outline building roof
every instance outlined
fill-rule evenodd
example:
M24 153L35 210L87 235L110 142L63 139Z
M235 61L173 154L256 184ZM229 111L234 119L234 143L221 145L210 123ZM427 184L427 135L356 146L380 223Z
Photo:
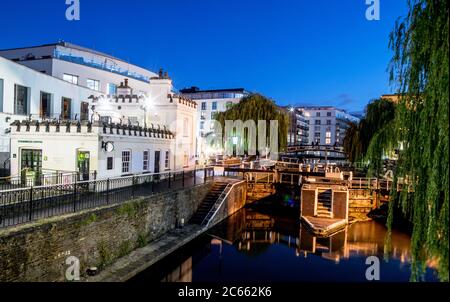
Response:
M237 88L221 89L203 90L201 90L197 87L194 86L190 88L185 88L180 90L181 93L202 93L221 92L238 92L247 93L245 89L243 88Z

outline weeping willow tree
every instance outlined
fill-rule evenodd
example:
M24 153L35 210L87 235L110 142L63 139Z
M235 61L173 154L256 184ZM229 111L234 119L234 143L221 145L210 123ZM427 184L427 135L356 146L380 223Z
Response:
M358 124L354 123L349 123L349 127L347 128L343 143L344 151L347 155L348 160L353 163L361 161L368 161L371 173L378 173L382 165L383 156L393 152L397 146L396 141L394 128L395 108L395 104L389 100L385 99L378 99L370 102L366 108L365 116Z
M448 134L449 124L448 114L449 74L449 42L448 38L449 18L448 2L444 0L416 0L408 2L409 11L407 16L397 22L390 38L390 47L394 52L390 68L391 80L398 85L399 99L396 112L395 125L397 139L404 142L404 149L400 152L395 174L395 183L400 177L411 180L411 191L403 190L391 200L389 213L388 228L392 226L394 206L398 205L413 224L411 248L412 256L412 280L419 280L424 273L427 261L435 264L441 281L449 281L449 253L449 164L448 160L449 148Z
M253 94L243 98L238 104L234 105L227 111L218 113L216 116L216 120L222 125L222 129L225 129L225 120L241 120L244 122L248 120L253 120L257 125L259 120L264 120L268 123L272 120L278 120L278 145L280 151L285 149L287 142L287 136L289 124L289 120L288 115L283 112L277 107L273 101L259 94ZM268 142L270 137L269 128L269 124L267 124L266 142ZM244 149L247 149L248 143L244 136Z

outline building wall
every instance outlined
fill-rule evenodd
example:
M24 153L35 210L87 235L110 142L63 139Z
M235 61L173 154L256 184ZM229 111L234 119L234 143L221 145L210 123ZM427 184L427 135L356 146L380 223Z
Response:
M0 77L2 84L0 100L2 101L0 116L0 152L9 153L10 147L10 137L6 130L10 128L10 123L16 120L22 120L28 118L28 115L18 115L14 114L14 105L15 85L21 85L29 88L29 103L28 114L32 115L34 120L39 118L41 92L51 93L51 107L50 112L52 117L58 117L61 113L61 101L63 96L72 100L71 109L72 119L76 115L80 116L81 102L84 101L89 102L88 96L97 95L97 92L75 85L66 82L51 76L36 71L27 67L11 61L0 56Z
M322 145L342 145L345 135L345 131L347 127L347 122L350 121L359 122L358 118L351 115L342 110L332 107L302 107L305 113L305 117L309 120L309 135L308 144L319 142ZM320 124L316 124L316 121L320 121ZM320 133L320 135L316 137L316 133ZM317 116L318 113L321 116Z
M169 168L165 170L165 152L173 149L173 139L154 138L124 135L110 135L101 133L103 127L93 127L92 133L87 133L86 126L83 126L81 134L76 132L76 126L72 126L70 134L65 132L65 126L61 126L60 132L55 132L55 126L51 126L49 134L43 131L37 132L30 128L30 132L25 132L25 127L21 125L21 132L16 132L16 126L13 126L11 138L11 174L15 176L20 174L21 160L20 155L22 149L42 150L42 169L47 170L51 170L73 172L77 172L77 157L78 151L85 151L90 153L90 171L97 171L97 178L101 179L131 174L138 174L146 172L154 172L155 156L155 151L161 151L160 162L160 172L173 169L174 165L173 161L169 161ZM122 151L131 151L130 169L129 172L122 172ZM143 162L143 151L149 151L150 158L149 159L148 169L144 171ZM114 151L109 153L102 148L102 142L112 142L114 145ZM113 157L113 170L107 170L107 157Z

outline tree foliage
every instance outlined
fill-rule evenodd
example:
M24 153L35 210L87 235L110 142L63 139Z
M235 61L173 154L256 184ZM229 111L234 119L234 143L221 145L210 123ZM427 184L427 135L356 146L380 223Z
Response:
M390 68L391 80L397 84L400 97L396 112L395 126L397 139L405 142L404 150L400 152L395 177L407 177L412 180L413 194L403 190L398 198L393 200L400 206L404 213L413 222L412 247L412 279L417 280L423 275L426 262L431 260L438 263L438 272L441 280L448 281L449 251L449 209L448 205L449 195L448 129L449 125L448 115L449 63L448 41L449 13L448 2L444 0L415 0L408 2L409 12L405 18L397 22L390 38L390 46L394 53ZM392 222L394 202L390 203L389 228Z
M243 98L240 102L228 110L217 114L216 119L222 126L223 131L225 128L225 120L241 120L244 122L248 120L253 120L257 125L259 120L263 120L267 121L267 142L269 142L269 122L272 120L278 120L278 138L279 150L283 150L287 143L287 135L289 124L289 117L277 107L273 101L259 94L253 94Z
M380 161L384 155L393 151L397 146L395 143L394 121L395 115L395 105L392 101L385 99L377 99L368 104L366 108L365 116L358 124L354 123L349 123L343 143L344 150L350 162L369 161L372 170L377 170L380 165Z

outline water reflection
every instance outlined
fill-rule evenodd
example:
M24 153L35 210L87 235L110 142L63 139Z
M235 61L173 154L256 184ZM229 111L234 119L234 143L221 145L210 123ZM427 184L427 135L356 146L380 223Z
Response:
M177 282L218 281L279 281L283 282L294 281L365 281L366 256L378 256L381 261L381 281L408 281L410 277L410 237L404 233L393 231L390 250L387 254L389 260L384 261L386 228L377 222L361 222L347 227L339 232L327 237L315 237L295 217L290 218L265 214L254 210L244 209L228 219L214 229L207 235L192 243L138 276L133 281L145 280ZM428 269L426 277L427 281L437 281L434 270Z

